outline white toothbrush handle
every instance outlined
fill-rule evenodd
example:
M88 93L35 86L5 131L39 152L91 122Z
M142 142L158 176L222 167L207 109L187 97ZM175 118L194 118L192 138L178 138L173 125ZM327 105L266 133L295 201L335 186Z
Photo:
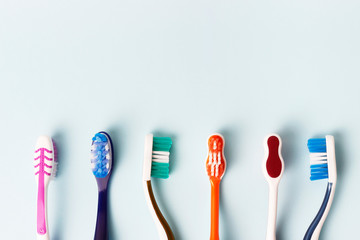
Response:
M327 205L325 209L325 211L321 219L317 228L315 229L314 234L312 238L312 240L318 240L320 235L321 230L326 219L330 210L333 200L335 192L335 186L334 186L330 194L329 200Z
M324 223L327 217L331 207L333 200L335 192L336 183L328 183L328 186L327 191L325 195L324 200L317 215L310 226L304 238L304 240L318 240Z
M173 234L168 224L162 214L155 200L152 189L151 182L150 180L146 181L143 181L144 191L147 204L150 211L153 219L157 228L160 239L161 240L173 240L175 239Z
M276 240L276 226L277 208L278 188L278 184L273 182L274 183L269 183L269 196L268 215L268 222L267 229L266 240Z

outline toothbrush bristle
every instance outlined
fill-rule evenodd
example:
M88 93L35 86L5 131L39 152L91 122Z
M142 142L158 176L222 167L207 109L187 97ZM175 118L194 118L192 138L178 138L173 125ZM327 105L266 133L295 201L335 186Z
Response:
M167 137L153 137L152 159L151 172L151 177L161 178L165 179L169 177L169 163L170 149L172 145L172 141L171 138Z
M311 174L310 179L311 181L323 179L327 179L328 177L328 167L327 158L326 143L326 139L324 138L314 138L308 140L308 147L310 154L310 172Z
M223 138L219 135L211 135L208 141L208 146L209 150L207 159L206 164L206 168L208 176L211 177L221 178L224 174L226 166L226 162L223 154L224 146L224 142Z
M54 159L52 167L51 177L54 178L56 177L58 168L58 151L55 143L53 139L52 141L53 147L53 151L54 151L53 153Z
M100 132L95 135L92 140L93 140L91 148L91 165L93 173L95 177L102 178L106 177L109 173L111 169L111 162L112 158L111 147L111 143L107 136L103 133Z

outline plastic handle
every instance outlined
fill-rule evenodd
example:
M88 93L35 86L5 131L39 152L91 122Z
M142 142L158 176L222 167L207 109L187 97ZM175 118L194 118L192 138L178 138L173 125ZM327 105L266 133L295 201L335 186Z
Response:
M37 204L37 239L40 240L48 240L49 238L49 234L47 228L47 197L46 199L47 192L47 188L44 184L44 174L40 174L39 179L38 189Z
M323 202L315 218L309 227L304 237L304 240L317 240L319 239L321 230L326 219L332 204L335 192L336 183L328 183L327 188Z
M278 185L274 183L270 183L269 186L269 196L268 215L268 222L267 229L266 240L276 240L276 227L277 207L278 189Z
M107 218L107 189L105 190L99 191L98 204L97 220L96 224L96 228L95 233L94 240L107 240L108 238Z
M144 191L147 204L158 231L159 237L160 240L174 240L175 238L173 233L169 225L164 217L161 212L156 202L155 197L153 193L151 182L150 180L148 181L143 181Z
M219 240L219 196L220 180L216 179L217 178L212 178L211 180L210 178L211 186L211 225L210 236L210 240Z
M46 234L47 230L46 225L46 201L45 197L46 193L46 188L44 184L44 173L41 172L39 175L38 191L37 202L37 233L41 235L42 235Z

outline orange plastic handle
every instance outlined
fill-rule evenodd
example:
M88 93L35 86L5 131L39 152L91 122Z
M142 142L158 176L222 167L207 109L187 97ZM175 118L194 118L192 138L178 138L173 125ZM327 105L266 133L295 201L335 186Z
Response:
M222 181L218 178L212 177L210 178L211 188L211 223L210 236L210 240L219 240L219 193L220 181Z

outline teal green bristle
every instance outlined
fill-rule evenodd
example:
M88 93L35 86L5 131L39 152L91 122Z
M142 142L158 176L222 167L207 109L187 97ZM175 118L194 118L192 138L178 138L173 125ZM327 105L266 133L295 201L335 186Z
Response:
M172 142L171 138L167 137L153 137L153 149L151 150L158 152L164 152L162 153L153 153L152 158L151 176L153 177L165 179L169 177L169 156L165 156L170 152L170 150L172 143ZM160 158L164 158L165 157L166 158L165 162L157 162L156 160Z
M164 151L169 152L172 144L172 142L171 138L167 137L153 137L153 151Z
M151 175L152 177L161 178L165 179L169 177L169 165L168 163L164 163L152 162Z

